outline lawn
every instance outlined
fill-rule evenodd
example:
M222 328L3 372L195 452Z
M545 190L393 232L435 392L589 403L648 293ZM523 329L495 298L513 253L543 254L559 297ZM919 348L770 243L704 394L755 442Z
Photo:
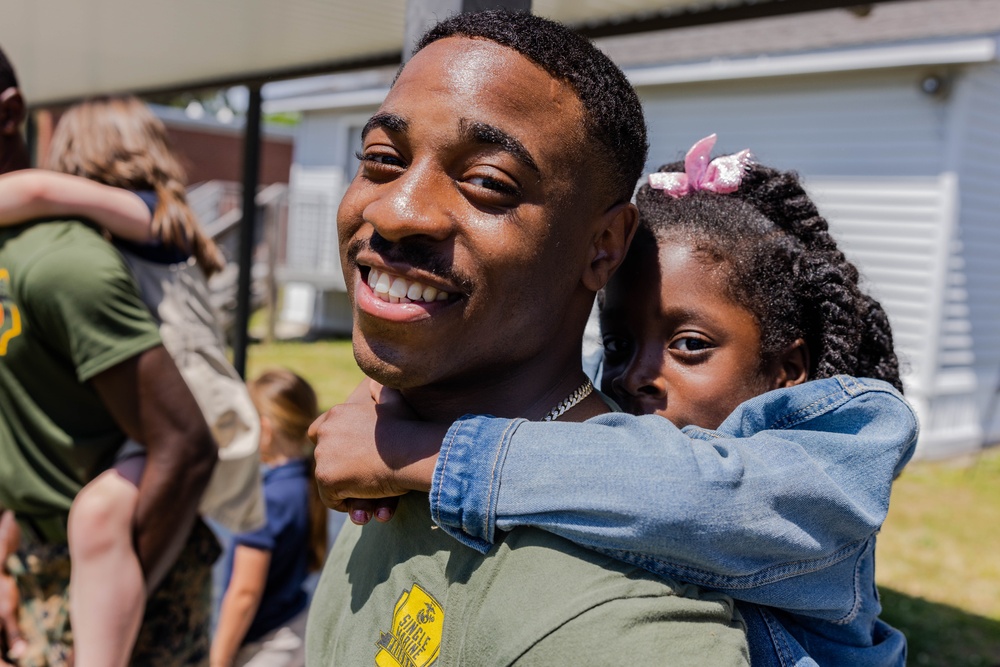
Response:
M268 367L285 367L297 373L310 382L316 391L320 407L324 410L344 400L364 377L354 361L350 340L320 340L315 342L279 341L268 344L252 344L247 351L247 377L251 379Z
M895 484L889 515L879 539L877 558L877 580L883 593L884 619L905 631L910 643L910 665L1000 667L1000 488L1000 447L995 447L976 457L960 461L912 463Z
M1000 667L1000 446L979 456L959 461L912 463L896 483L888 518L878 541L877 578L884 607L883 619L905 632L910 644L909 664L939 667ZM250 378L267 366L287 366L309 380L317 390L321 407L328 407L344 399L363 377L354 362L349 340L308 342L283 342L253 345L248 352L248 374Z

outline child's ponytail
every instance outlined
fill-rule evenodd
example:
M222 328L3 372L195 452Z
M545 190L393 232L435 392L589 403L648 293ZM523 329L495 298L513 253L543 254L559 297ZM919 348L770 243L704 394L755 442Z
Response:
M814 371L817 377L827 377L857 367L857 353L861 339L861 332L858 326L858 294L845 261L836 261L844 257L839 253L807 251L799 259L799 271L796 279L805 295L806 321L813 318L816 322L814 340L808 341L814 358Z
M181 248L191 253L207 278L222 270L225 265L225 258L214 240L206 235L186 200L186 189L180 180L161 173L153 184L159 202L153 215L152 234L166 245Z
M814 362L816 377L822 377L848 372L853 375L883 379L902 391L897 358L893 349L891 329L887 316L879 303L859 289L860 276L856 266L846 258L829 232L829 224L819 213L814 203L805 191L795 172L782 172L756 164L750 171L753 176L745 181L747 200L779 227L802 242L805 250L800 258L797 279L804 293L812 295L808 300L820 325L814 328L820 333L812 349L818 357Z
M898 358L894 351L893 338L887 314L878 302L868 295L863 295L864 309L861 320L867 325L862 329L863 333L858 355L858 376L878 378L888 382L902 392Z
M315 461L312 444L307 437L308 429L318 413L317 398L314 390L308 382L292 371L283 368L267 369L249 384L250 394L261 417L268 419L272 429L272 442L266 447L262 446L262 456L267 457L276 454L290 458L306 458L310 479L308 503L309 510L307 554L309 571L321 569L327 553L327 508L323 505L315 480Z
M830 234L828 222L820 214L817 208L802 186L795 172L783 172L755 163L749 170L737 195L757 209L775 225L799 239L808 250L837 251L837 245Z

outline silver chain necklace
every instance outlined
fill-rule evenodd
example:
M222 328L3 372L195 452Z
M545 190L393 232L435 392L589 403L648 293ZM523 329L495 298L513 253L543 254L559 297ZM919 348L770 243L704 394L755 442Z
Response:
M546 414L541 421L553 421L584 400L595 389L589 377L584 383Z

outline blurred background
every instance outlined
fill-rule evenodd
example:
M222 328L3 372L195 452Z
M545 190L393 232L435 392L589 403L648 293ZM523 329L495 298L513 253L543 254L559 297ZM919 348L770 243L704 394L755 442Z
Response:
M625 70L645 105L652 143L647 171L680 157L695 140L715 132L720 154L748 148L766 164L799 171L839 240L891 317L908 397L919 413L922 428L916 459L899 479L879 545L878 576L887 620L908 633L912 664L999 666L1000 660L1000 450L1000 350L1000 0L887 0L866 3L826 0L669 0L472 2L456 0L281 0L171 0L0 0L0 43L17 70L31 111L28 134L35 157L43 156L62 109L76 101L99 93L130 92L141 95L165 123L189 174L191 204L230 258L229 270L214 279L213 289L228 324L237 368L250 375L267 366L287 366L318 388L322 408L343 399L361 378L350 351L350 315L336 242L335 209L356 168L361 128L380 103L413 38L440 16L485 5L513 6L569 23L596 41Z

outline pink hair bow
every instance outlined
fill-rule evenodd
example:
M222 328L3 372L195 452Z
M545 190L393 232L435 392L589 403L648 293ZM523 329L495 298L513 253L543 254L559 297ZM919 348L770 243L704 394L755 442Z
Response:
M719 157L709 162L709 157L717 139L716 133L697 141L687 153L685 159L685 173L675 172L656 172L649 175L650 188L661 190L671 197L678 198L695 191L701 190L723 194L734 192L739 188L745 171L753 161L749 148L732 155Z

